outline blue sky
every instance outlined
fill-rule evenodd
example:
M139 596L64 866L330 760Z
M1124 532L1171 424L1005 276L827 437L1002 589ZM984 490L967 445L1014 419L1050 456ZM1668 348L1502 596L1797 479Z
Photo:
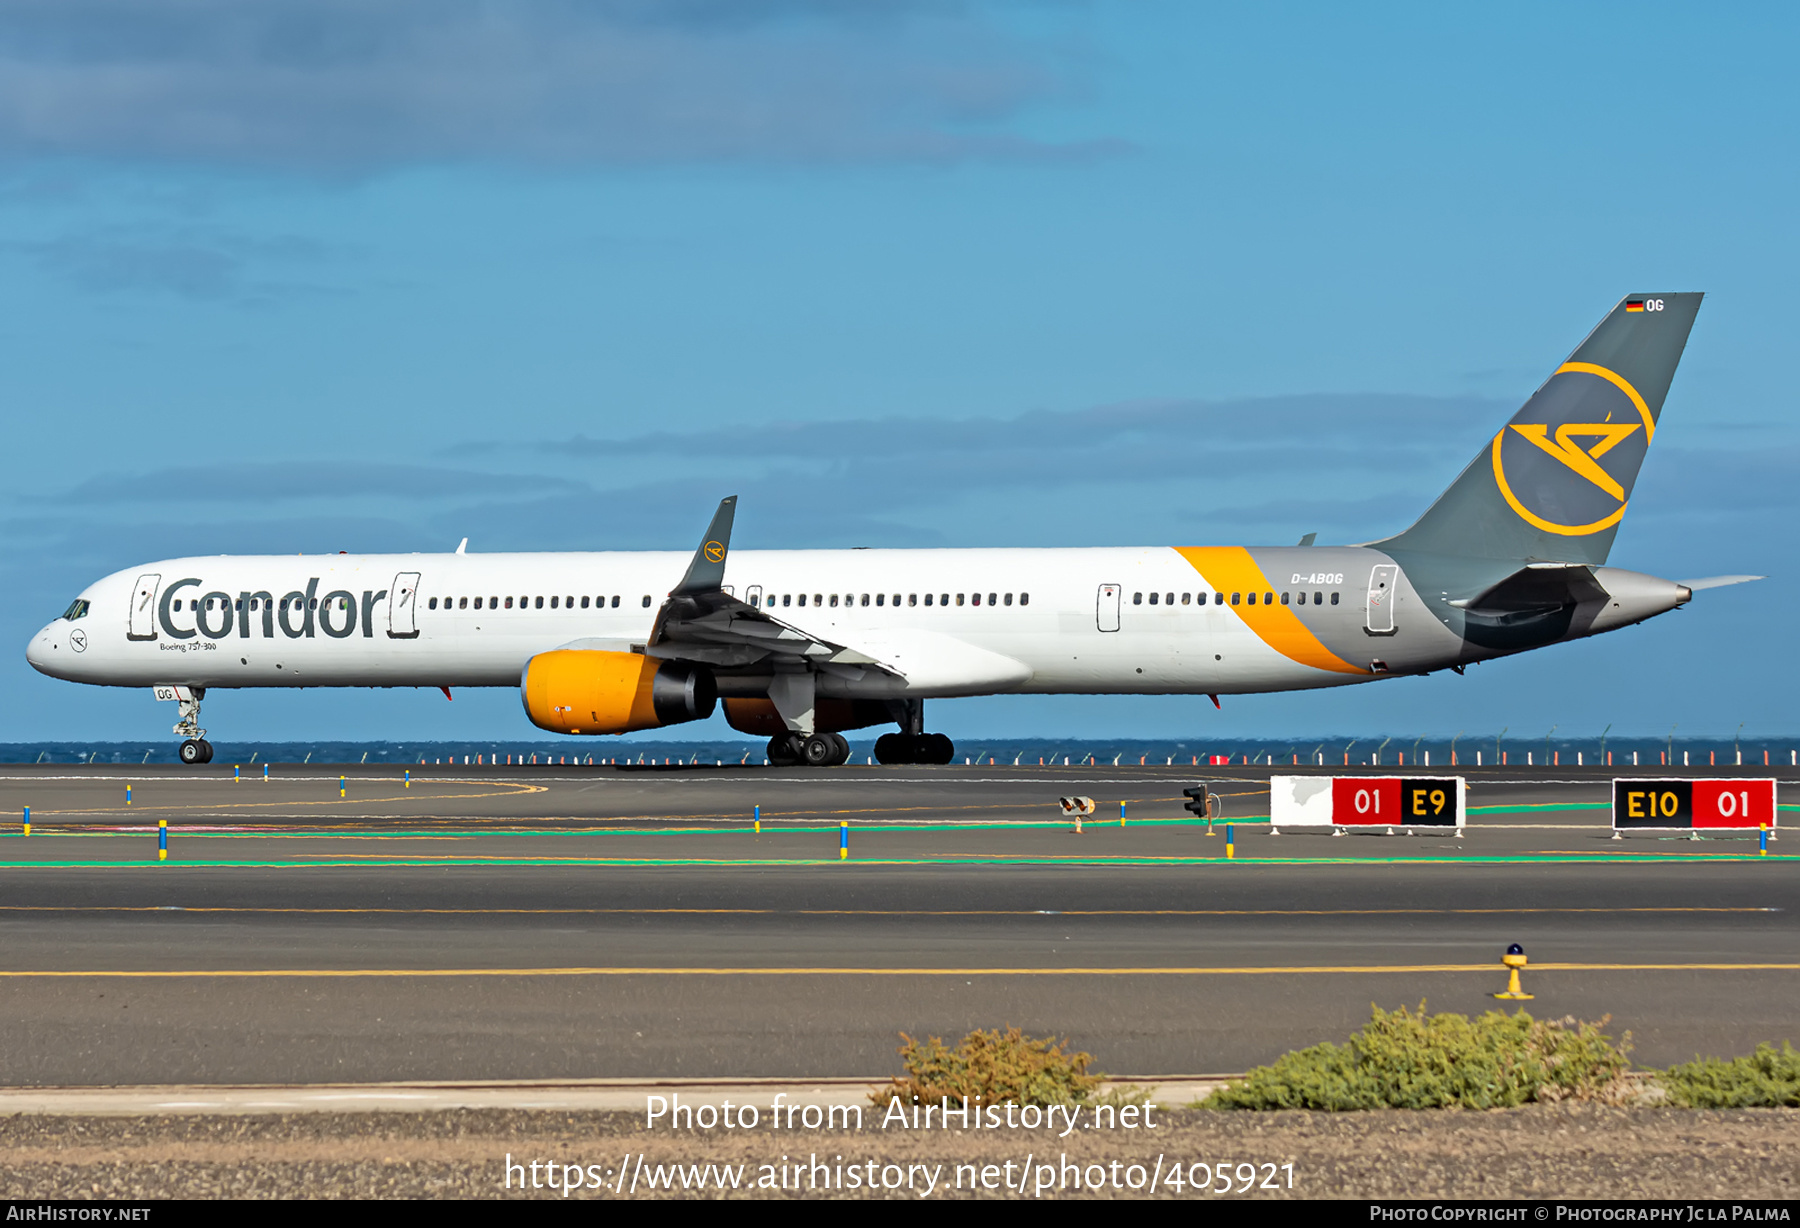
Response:
M40 678L23 663L24 639L97 574L181 552L386 550L689 547L720 494L741 493L740 546L1133 544L1366 540L1404 527L1623 292L1709 291L1612 562L1672 577L1766 571L1769 582L1712 593L1648 626L1451 676L1210 705L1203 699L996 699L939 704L932 721L953 734L1176 736L1527 727L1788 731L1797 460L1791 393L1797 88L1788 58L1800 19L1784 6L1524 5L1507 7L651 0L541 4L30 0L0 9L0 395L12 463L0 506L3 739L165 737L167 706ZM217 693L207 725L239 738L516 736L527 730L513 694Z

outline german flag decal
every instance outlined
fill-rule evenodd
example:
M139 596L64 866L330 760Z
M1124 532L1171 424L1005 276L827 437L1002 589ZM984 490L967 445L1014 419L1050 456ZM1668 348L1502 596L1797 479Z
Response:
M1627 313L1642 313L1645 309L1645 305L1643 300L1627 300L1625 304L1625 309Z

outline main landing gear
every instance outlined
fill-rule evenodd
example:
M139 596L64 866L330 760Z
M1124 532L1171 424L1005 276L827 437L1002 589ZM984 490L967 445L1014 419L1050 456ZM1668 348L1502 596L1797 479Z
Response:
M178 755L182 764L197 765L209 763L213 757L213 747L205 738L206 731L199 726L200 707L206 689L200 687L188 688L177 688L180 718L172 731L183 736L184 740L179 747Z
M811 735L789 732L777 735L768 742L767 754L771 765L786 767L803 765L811 767L837 766L846 763L850 755L850 747L846 739L836 733L816 733Z
M922 765L943 765L951 763L954 753L953 741L941 733L916 734L890 733L877 738L874 748L875 759L883 765L917 764Z

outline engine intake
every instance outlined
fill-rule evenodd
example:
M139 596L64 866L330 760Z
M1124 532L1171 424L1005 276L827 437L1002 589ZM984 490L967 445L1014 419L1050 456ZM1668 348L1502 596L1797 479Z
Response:
M717 686L706 668L629 653L586 650L558 650L536 655L527 663L521 682L522 701L530 721L542 729L565 734L619 734L702 719L711 716L717 703Z

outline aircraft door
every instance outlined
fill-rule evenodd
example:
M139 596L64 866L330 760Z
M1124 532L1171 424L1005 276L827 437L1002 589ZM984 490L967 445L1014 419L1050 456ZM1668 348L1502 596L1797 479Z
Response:
M1391 635L1395 633L1393 605L1399 568L1392 564L1381 564L1374 567L1370 577L1367 602L1366 629L1370 635Z
M1102 632L1117 632L1120 627L1120 612L1121 586L1117 584L1100 584L1097 595L1097 629Z
M751 586L746 590L745 602L754 607L760 607L762 603L762 597L763 591L761 585Z
M398 573L395 578L390 589L388 614L389 619L388 637L393 638L416 638L419 634L416 621L417 595L420 573Z
M139 577L135 583L130 606L128 625L128 639L140 641L156 640L156 600L160 582L160 574L146 574Z

